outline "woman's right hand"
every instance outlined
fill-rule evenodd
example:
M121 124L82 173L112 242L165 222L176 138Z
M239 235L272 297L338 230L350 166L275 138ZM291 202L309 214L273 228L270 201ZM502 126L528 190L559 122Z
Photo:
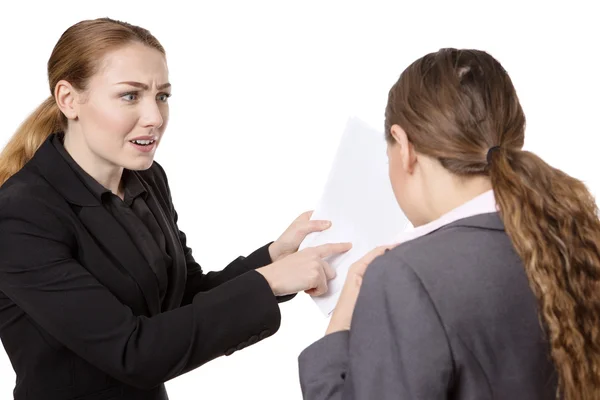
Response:
M256 271L260 273L265 277L275 296L282 296L297 293L301 291L307 291L314 296L319 296L327 292L327 281L334 278L336 274L335 270L323 259L331 256L344 253L351 249L352 245L349 243L331 243L313 247L309 247L288 256L280 260L266 266L256 269Z

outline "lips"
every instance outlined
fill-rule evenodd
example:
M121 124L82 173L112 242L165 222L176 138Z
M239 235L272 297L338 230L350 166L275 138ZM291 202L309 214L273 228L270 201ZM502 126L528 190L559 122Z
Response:
M156 147L157 143L155 140L151 140L153 141L147 141L151 143L143 144L138 144L137 141L130 141L131 145L136 149L141 152L146 153L150 152Z
M154 143L156 141L153 139L135 139L130 141L132 143L140 145L150 145Z

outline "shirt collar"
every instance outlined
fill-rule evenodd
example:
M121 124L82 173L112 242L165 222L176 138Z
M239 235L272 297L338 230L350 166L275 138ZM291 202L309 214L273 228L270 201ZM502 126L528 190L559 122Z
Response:
M396 237L395 243L400 243L420 237L432 232L444 226L452 223L456 221L477 215L497 212L498 210L493 190L488 190L445 214L433 221L406 231Z
M63 145L64 133L60 132L56 136L53 142L54 147L76 173L81 180L94 196L101 202L103 197L112 192L97 181L82 168L73 158L68 152ZM123 169L122 181L124 190L124 202L130 206L134 199L141 195L146 195L147 191L144 186L139 177L135 172L127 169Z

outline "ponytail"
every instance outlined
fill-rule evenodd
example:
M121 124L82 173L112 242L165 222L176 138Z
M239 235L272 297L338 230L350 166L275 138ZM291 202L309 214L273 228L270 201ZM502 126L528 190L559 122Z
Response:
M489 172L495 196L507 233L523 263L532 289L537 299L542 323L548 335L552 359L558 373L559 387L558 397L568 400L600 400L600 224L595 200L582 182L552 167L530 152L502 148L489 154L491 159Z
M2 186L9 178L20 170L33 156L37 150L50 134L62 128L62 115L55 101L53 96L51 96L41 104L21 125L0 154L0 186Z

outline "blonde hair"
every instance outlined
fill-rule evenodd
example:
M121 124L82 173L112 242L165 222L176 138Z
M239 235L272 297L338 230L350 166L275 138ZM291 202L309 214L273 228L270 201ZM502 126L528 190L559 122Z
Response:
M133 42L139 42L151 47L165 54L165 50L159 42L148 30L128 23L107 18L81 21L68 28L62 35L55 46L49 59L47 67L50 90L51 95L20 125L0 154L0 186L21 169L33 156L38 149L51 133L67 129L67 119L57 106L54 96L54 89L59 81L66 80L76 89L82 91L86 89L89 80L98 70L100 61L106 53Z

